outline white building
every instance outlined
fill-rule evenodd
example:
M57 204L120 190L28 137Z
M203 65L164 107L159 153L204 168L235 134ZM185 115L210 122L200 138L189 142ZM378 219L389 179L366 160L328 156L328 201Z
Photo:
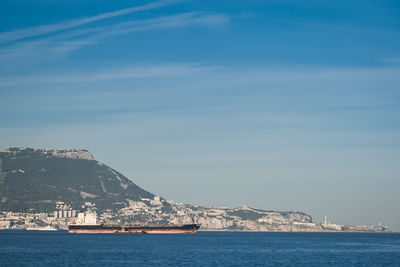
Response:
M96 225L97 223L97 214L93 212L86 212L85 215L84 220L84 224L87 225Z

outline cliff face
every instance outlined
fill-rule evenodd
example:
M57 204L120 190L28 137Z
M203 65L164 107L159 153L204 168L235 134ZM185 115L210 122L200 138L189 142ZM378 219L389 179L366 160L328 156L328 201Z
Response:
M176 203L172 201L166 201L155 196L155 200L147 199L142 199L139 201L133 201L126 207L113 216L108 217L108 221L114 223L124 222L129 223L167 224L167 223L178 224L201 223L201 230L222 231L228 230L237 231L268 231L291 232L390 232L388 228L381 225L375 226L350 226L334 224L328 224L312 222L311 216L301 212L288 212L266 211L243 206L243 207L231 209L227 208L209 207L196 206L188 204Z
M156 196L154 199L142 199L138 201L131 201L128 206L122 209L117 213L112 216L107 216L107 223L113 223L164 224L176 224L174 225L197 223L201 224L201 230L224 230L265 231L314 231L318 228L317 224L313 223L311 216L301 212L287 212L267 211L250 208L245 206L233 209L229 208L205 207L167 201Z
M313 224L311 216L301 212L288 212L266 211L252 208L245 206L233 209L212 207L197 207L190 205L181 205L180 207L173 204L173 209L177 211L177 216L173 218L174 223L179 224L188 223L191 221L202 224L202 230L233 230L256 231L291 231L294 223L303 224Z
M49 211L54 210L56 201L64 201L78 209L86 200L95 203L100 210L107 209L116 209L126 206L126 199L137 200L144 197L153 197L153 195L139 187L121 174L109 167L95 160L87 150L49 150L11 148L7 150L0 150L0 210L21 211Z

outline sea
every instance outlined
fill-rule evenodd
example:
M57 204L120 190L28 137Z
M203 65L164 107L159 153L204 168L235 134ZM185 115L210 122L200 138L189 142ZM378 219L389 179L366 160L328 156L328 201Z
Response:
M134 234L70 234L65 231L46 232L30 231L14 231L2 230L0 234L0 266L400 266L400 233L381 234L369 233L281 233L259 232L199 232L195 234L169 235Z

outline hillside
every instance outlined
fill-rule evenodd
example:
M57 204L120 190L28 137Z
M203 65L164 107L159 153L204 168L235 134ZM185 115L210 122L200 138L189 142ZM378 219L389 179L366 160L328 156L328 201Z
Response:
M41 212L54 210L56 201L64 201L68 203L74 208L78 208L86 201L94 202L100 210L107 209L116 209L126 206L126 199L138 200L144 197L153 197L153 195L139 187L117 171L95 160L87 150L51 150L11 148L7 150L0 150L0 210L21 211L32 211Z

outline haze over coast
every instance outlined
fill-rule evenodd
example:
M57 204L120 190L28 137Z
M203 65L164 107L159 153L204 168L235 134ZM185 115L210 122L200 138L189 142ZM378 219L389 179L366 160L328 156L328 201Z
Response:
M201 225L201 231L257 231L302 232L357 232L390 233L389 229L383 225L369 226L357 226L341 225L329 222L325 219L323 223L314 222L311 216L299 211L275 211L251 208L245 205L231 209L223 207L193 205L189 203L178 203L153 194L141 188L117 171L94 159L89 151L80 149L64 150L21 148L11 148L0 151L0 230L5 229L68 229L69 225L79 224L100 225L189 225L195 223Z

